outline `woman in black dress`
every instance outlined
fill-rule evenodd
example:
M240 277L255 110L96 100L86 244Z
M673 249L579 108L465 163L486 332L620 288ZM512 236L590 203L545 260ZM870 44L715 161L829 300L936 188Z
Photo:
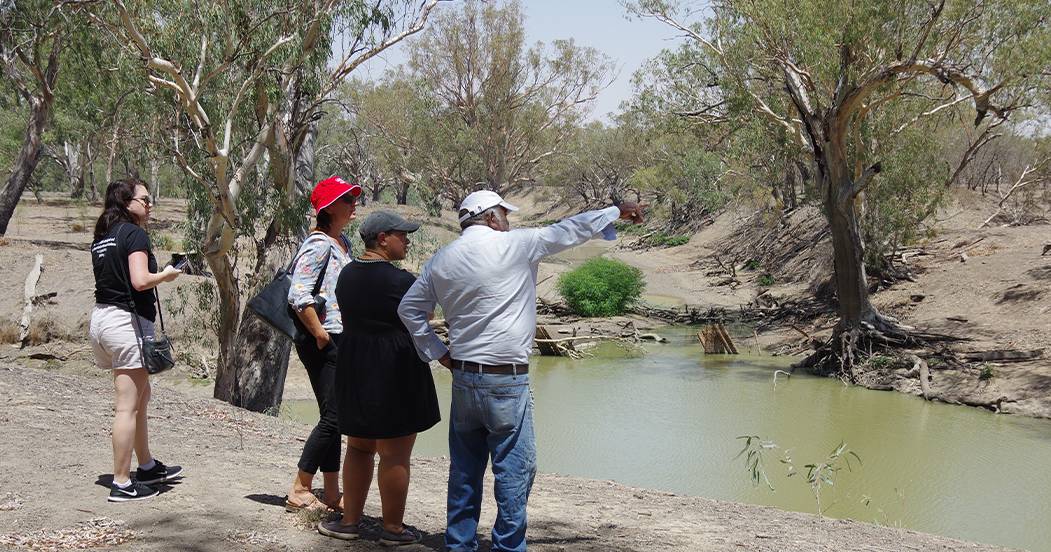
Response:
M336 288L336 298L341 307L345 333L338 352L335 396L338 402L340 432L349 438L343 470L344 509L343 518L321 523L318 528L320 533L340 539L356 539L372 477L375 455L379 455L378 482L382 506L383 529L380 536L381 543L389 545L411 544L420 540L420 533L403 523L409 479L411 453L417 434L435 425L441 419L430 366L419 358L410 336L397 314L398 304L416 278L390 262L404 259L409 243L408 234L417 230L420 224L409 222L391 212L380 211L369 215L361 226L359 232L365 244L365 253L351 262L341 271Z

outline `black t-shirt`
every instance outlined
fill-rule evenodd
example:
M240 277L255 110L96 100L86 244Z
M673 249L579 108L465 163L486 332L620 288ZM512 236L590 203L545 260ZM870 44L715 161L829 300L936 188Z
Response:
M153 273L157 272L157 264L148 235L139 225L128 223L117 223L104 238L91 244L91 252L95 283L95 303L113 305L129 310L133 298L136 312L145 319L155 321L156 309L153 290L137 291L130 285L128 258L131 253L143 250L147 254L149 271ZM130 288L132 295L128 297Z
M385 261L362 261L354 259L341 270L336 287L336 296L342 316L345 332L359 331L381 333L392 331L408 333L397 313L397 308L403 296L417 279L412 274Z

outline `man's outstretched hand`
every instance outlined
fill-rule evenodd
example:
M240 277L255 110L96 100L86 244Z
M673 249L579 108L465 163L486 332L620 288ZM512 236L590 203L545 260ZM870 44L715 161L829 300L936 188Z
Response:
M640 224L644 222L643 212L646 205L627 201L623 201L618 206L620 210L620 220L628 220L635 224Z

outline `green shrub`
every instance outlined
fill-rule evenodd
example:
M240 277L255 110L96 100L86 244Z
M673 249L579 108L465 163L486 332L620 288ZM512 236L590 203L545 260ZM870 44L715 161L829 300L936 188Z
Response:
M628 305L638 300L645 286L642 271L619 261L598 257L588 261L579 267L562 275L558 282L558 290L568 305L574 312L586 317L611 316L623 313Z
M991 379L995 374L993 367L988 364L984 363L979 366L979 380L984 381Z
M640 235L646 232L647 230L646 226L642 224L634 224L630 222L618 220L614 224L616 230L618 234L633 235Z
M876 354L875 354L868 358L868 364L873 368L879 370L887 369L894 364L894 360L892 357Z
M759 285L765 287L769 287L773 285L775 281L772 275L768 274L764 274L759 277L757 281Z
M173 251L177 248L176 242L173 237L167 234L160 234L151 237L151 243L155 249L166 251Z
M651 238L651 243L657 246L665 246L670 247L683 245L689 242L690 236L686 235L671 235L663 233L659 233Z

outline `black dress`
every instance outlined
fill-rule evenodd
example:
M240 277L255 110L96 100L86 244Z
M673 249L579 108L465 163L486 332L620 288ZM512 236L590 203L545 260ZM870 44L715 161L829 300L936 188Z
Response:
M434 384L429 365L419 358L410 335L397 314L398 304L416 279L413 275L385 261L362 261L354 258L340 273L335 292L342 316L344 331L338 352L336 383L340 432L348 436L369 439L395 438L421 432L434 426L441 418Z

